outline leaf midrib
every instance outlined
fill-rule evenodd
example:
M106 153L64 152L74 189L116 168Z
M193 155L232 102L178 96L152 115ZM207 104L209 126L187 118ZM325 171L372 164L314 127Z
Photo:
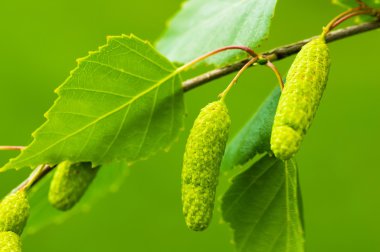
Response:
M160 80L155 84L140 93L133 98L129 100L124 104L99 117L90 123L86 124L86 125L70 134L67 135L61 139L50 145L49 146L33 155L31 155L27 158L25 159L21 159L14 163L13 164L13 165L17 165L17 163L24 162L30 160L52 148L62 142L81 132L89 127L110 116L116 113L130 105L135 101L143 96L161 85L178 74L179 73L178 69L176 69L168 75ZM24 150L25 152L28 148Z
M226 215L229 215L230 212L233 208L248 191L261 177L265 175L276 162L276 160L274 160L274 163L270 163L266 165L268 166L264 168L241 192L239 196L236 198L234 200L230 205L225 212Z

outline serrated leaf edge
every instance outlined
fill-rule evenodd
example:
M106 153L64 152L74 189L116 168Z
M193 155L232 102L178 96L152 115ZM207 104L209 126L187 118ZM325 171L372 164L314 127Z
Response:
M70 78L72 78L74 73L81 66L79 65L92 55L98 53L109 45L110 41L116 39L123 38L134 39L147 45L152 49L161 57L170 62L167 58L154 48L150 42L146 40L143 40L133 34L127 35L123 34L118 36L107 36L107 42L105 45L99 46L97 50L93 51L89 51L87 56L76 59L77 65L73 70L71 70L69 75L62 84L57 87L54 91L58 96L58 97L48 111L44 113L45 122L32 133L33 140L25 149L21 150L20 154L14 158L11 158L4 166L0 168L0 173L12 169L19 170L24 167L19 167L13 168L9 165L19 156L31 146L36 140L35 136L38 131L46 125L49 121L49 114L54 106L60 101L61 97L59 93L61 87L65 85ZM129 105L134 101L142 96L158 87L164 83L169 79L177 76L182 84L182 79L177 67L177 69L172 63L173 71L168 75L153 85L122 105L100 117L95 120L97 122L122 109ZM174 140L166 146L142 158L136 159L135 161L126 163L130 166L139 161L145 160L154 155L162 149L167 152L174 144L174 143L178 141L180 132L184 131L184 115L182 115L182 126ZM78 130L73 133L69 134L69 136L62 139L56 142L38 153L31 156L27 159L24 159L23 161L34 158L47 150L53 146L78 133ZM94 123L92 122L79 130L83 130ZM122 160L116 159L112 161L114 162L124 161ZM97 164L93 163L94 167L102 164ZM72 160L68 159L67 161L75 162ZM32 169L36 167L28 166ZM92 162L88 160L82 160L90 162ZM50 165L56 165L54 164L47 164Z

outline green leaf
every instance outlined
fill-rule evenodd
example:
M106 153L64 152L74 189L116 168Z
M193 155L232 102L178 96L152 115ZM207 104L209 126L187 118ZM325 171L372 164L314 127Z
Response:
M100 47L98 51L92 52L86 57L78 60L78 65L71 75L56 91L59 97L46 115L47 121L33 135L35 140L16 158L11 160L2 170L29 166L33 167L44 163L53 165L66 160L73 162L89 161L93 162L94 166L119 160L127 161L129 163L145 158L163 148L167 149L177 137L179 131L183 126L184 107L180 76L172 64L155 50L150 44L132 36L124 36L109 37L107 45Z
M281 92L279 87L276 87L266 99L259 109L249 121L245 125L227 146L221 168L223 170L228 170L233 168L236 166L245 164L257 154L265 152L270 152L270 139L274 117Z
M260 45L262 41L268 37L271 20L274 14L276 4L277 0L247 0L243 1L229 0L188 0L183 6L181 11L174 17L166 31L157 43L157 48L166 56L173 61L181 63L185 63L203 54L224 46L235 45L242 45L254 48ZM222 53L205 61L210 64L221 65L227 64L245 57L247 55L243 52L234 50Z
M302 216L302 209L299 207L301 203L298 180L297 167L294 160L284 162L268 155L266 155L248 169L234 178L231 186L224 196L222 203L223 218L228 222L233 230L234 242L238 252L304 252L304 236Z
M48 200L48 193L52 176L54 171L40 181L33 187L28 196L32 211L25 229L24 233L28 234L32 234L37 232L43 228L52 224L59 224L76 214L77 214L89 211L94 204L109 193L116 192L124 180L128 173L128 169L127 165L120 162L118 163L102 166L97 175L92 183L83 197L74 208L66 212L60 211L51 206Z

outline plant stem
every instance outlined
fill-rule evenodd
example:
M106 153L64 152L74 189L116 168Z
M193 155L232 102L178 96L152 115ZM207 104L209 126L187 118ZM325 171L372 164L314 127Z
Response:
M361 5L360 6L348 10L340 14L333 19L328 23L326 27L325 26L321 35L323 38L336 27L343 22L355 16L362 15L370 15L374 16L378 15L379 11L375 9L371 8L367 6L363 3L361 2L357 2Z
M36 169L32 171L32 172L26 180L25 180L18 186L14 189L13 188L12 192L23 190L28 190L39 181L44 177L52 170L56 167L54 166L52 167L48 165L39 165Z
M374 16L378 14L378 11L377 11L373 9L367 9L369 10L365 10L352 13L340 18L341 19L336 20L334 24L331 27L332 30L342 23L347 20L355 16L364 15L372 15Z
M186 81L183 84L183 90L186 92L218 78L240 70L249 62L247 59L228 66L213 70L199 76ZM331 42L351 36L380 28L380 20L363 24L356 25L327 34L326 38L326 42ZM262 55L272 62L286 58L298 52L302 47L304 45L317 36L276 48L267 52L262 54ZM46 165L37 172L33 171L30 176L17 187L13 191L19 190L27 185L30 189L55 168ZM24 146L18 146L21 148L12 148L15 149L22 149ZM186 68L182 67L183 71Z
M25 147L26 146L0 146L0 150L23 150Z
M322 36L326 37L325 36L333 29L331 28L336 21L349 14L359 10L363 8L362 6L358 6L360 7L352 8L346 11L341 13L334 18L324 27L322 35Z
M233 79L227 87L219 96L222 101L224 101L226 96L230 90L235 84L244 71L250 66L258 60L258 57L256 56L250 60L241 68Z
M180 67L175 71L178 73L188 69L189 68L199 62L209 57L224 51L228 50L237 49L242 50L248 53L250 56L254 57L258 56L257 55L253 50L248 47L244 46L227 46L215 50L205 54Z
M246 59L241 61L234 64L213 70L200 75L188 80L184 81L182 86L184 91L185 92L189 91L211 81L227 75L234 72L238 71L249 61ZM328 33L326 37L326 42L329 43L335 41L380 28L380 21L375 21L366 23L352 26ZM262 54L262 55L272 62L280 60L288 57L296 53L307 43L311 40L319 36L319 35L307 39L290 44L278 47Z
M280 73L277 68L273 63L268 60L266 64L266 66L268 66L275 74L277 78L278 82L280 86L280 89L283 90L284 88L284 84L283 79Z

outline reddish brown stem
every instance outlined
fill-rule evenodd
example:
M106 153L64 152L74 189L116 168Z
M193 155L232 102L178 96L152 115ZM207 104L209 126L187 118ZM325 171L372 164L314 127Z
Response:
M374 15L375 16L377 12L375 10L371 9L364 9L366 10L351 13L344 16L337 20L332 24L331 29L333 29L335 28L342 23L347 20L353 17L361 15L366 15L366 14L370 15Z
M230 90L236 83L239 78L246 69L253 64L258 60L258 57L255 57L250 60L241 68L233 79L227 87L219 96L221 100L224 100L226 96Z
M251 56L254 57L258 56L257 55L253 50L248 47L244 46L235 45L231 46L226 46L215 50L205 54L180 67L175 71L177 72L181 72L185 70L199 62L209 57L224 51L236 49L245 51L246 52Z
M266 64L266 66L267 66L274 72L276 76L281 89L282 91L284 88L284 83L281 75L279 71L275 65L271 62L268 60Z
M23 150L25 147L26 146L0 146L0 150Z

